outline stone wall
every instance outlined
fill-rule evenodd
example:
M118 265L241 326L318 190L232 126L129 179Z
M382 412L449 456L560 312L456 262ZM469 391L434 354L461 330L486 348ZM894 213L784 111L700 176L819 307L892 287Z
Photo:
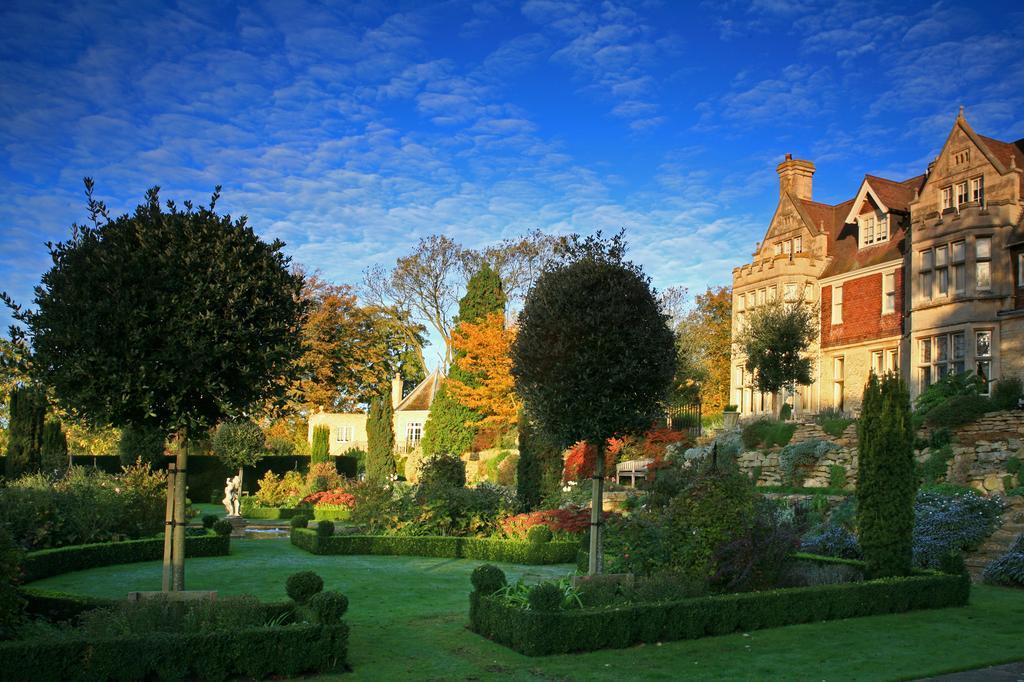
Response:
M831 466L838 465L845 467L848 487L852 489L856 482L857 464L857 446L856 423L850 424L840 438L835 438L826 433L819 425L813 422L800 422L789 443L793 445L812 440L830 441L838 447L827 454L814 465L803 469L805 476L803 487L828 487ZM760 467L758 485L782 485L779 457L782 448L775 447L768 451L748 451L741 454L738 459L739 468L751 476L756 467Z

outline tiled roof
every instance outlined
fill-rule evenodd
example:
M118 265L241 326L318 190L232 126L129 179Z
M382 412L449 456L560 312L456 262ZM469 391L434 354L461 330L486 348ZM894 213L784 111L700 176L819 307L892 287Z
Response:
M435 395L440 386L443 382L444 378L439 371L434 371L429 375L418 385L414 388L412 392L401 401L395 409L395 411L406 411L429 410Z
M1005 142L993 139L982 135L978 135L994 156L1008 169L1011 165L1011 159L1015 159L1015 164L1018 169L1024 170L1024 138L1013 142ZM1020 177L1021 193L1024 197L1024 173Z
M894 209L899 211L908 212L910 204L915 199L915 190L919 191L923 186L926 176L924 174L899 182L876 176L870 175L864 177L879 199L890 209Z

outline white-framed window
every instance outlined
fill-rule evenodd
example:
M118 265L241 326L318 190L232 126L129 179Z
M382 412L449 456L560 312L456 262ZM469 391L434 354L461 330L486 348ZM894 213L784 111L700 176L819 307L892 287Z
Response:
M766 289L762 288L757 291L757 305L760 306L765 303L766 295Z
M984 199L984 177L982 176L970 179L970 200L974 202L983 203Z
M991 237L978 237L975 241L976 263L976 286L979 291L991 291Z
M803 293L805 303L812 303L814 300L814 293L813 284L807 283L804 287L804 295Z
M920 295L922 299L929 300L933 297L934 259L934 252L930 249L920 251L919 257L920 267L919 266L920 289Z
M992 330L980 330L975 332L975 349L976 375L982 382L982 387L981 394L986 395L990 394L991 378L992 352Z
M747 308L752 309L756 307L756 291L752 291L747 293Z
M953 284L955 293L962 294L965 292L965 241L960 241L951 243L951 258L953 273Z
M941 197L941 209L944 210L953 208L953 190L952 186L942 188L940 191Z
M894 348L888 348L872 351L871 358L871 367L875 374L880 376L886 372L898 372L898 349Z
M745 295L741 293L736 296L736 311L740 312L744 311L745 307Z
M895 348L885 350L886 356L886 366L888 371L899 372L899 350Z
M774 255L777 256L782 254L782 242L778 242L774 244Z
M422 422L408 422L406 430L406 444L410 447L417 447L422 437Z
M348 443L354 440L353 433L354 435L354 430L352 426L338 426L336 429L336 438L337 442Z
M863 237L862 242L865 245L869 245L875 243L875 218L872 214L862 220Z
M832 289L831 323L834 325L843 323L842 309L843 305L843 287L840 285L834 285Z
M797 285L794 283L788 283L784 285L784 300L787 302L792 302L797 300Z
M950 373L962 373L965 368L966 351L965 342L965 335L962 331L948 334L943 334L919 339L919 375L923 389L940 380Z
M939 296L947 296L949 291L948 248L945 244L935 248L934 264L935 268L935 279Z
M744 369L743 365L737 365L734 370L735 386L735 392L734 403L737 407L738 411L743 412L744 373Z
M955 184L955 191L956 205L957 209L968 201L968 183L965 181Z
M794 238L793 243L793 249L794 253L802 253L802 238L803 237L799 236Z
M792 251L792 240L787 240L782 242L782 246L783 254L789 255Z
M844 394L845 372L845 360L844 356L838 356L833 359L833 382L834 386L833 391L833 406L840 411L844 410L845 405Z
M767 301L775 301L777 293L777 286L773 285L767 289Z
M882 279L883 283L882 292L882 310L883 314L890 314L896 312L895 272L891 273L883 273Z

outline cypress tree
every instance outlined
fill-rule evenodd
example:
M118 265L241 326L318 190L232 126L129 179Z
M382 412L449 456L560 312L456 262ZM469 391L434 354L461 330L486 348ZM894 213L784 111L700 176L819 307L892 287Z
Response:
M331 461L329 450L329 428L325 426L316 426L313 430L312 444L310 454L311 464L315 464L321 462L327 462Z
M366 461L366 471L368 480L378 483L383 483L396 473L396 464L394 454L394 438L393 417L394 413L390 395L384 394L372 400L367 421L367 435L368 441Z
M880 379L872 373L865 388L861 416L858 422L859 453L857 490L859 538L870 577L907 575L911 570L915 495L917 485L913 454L914 434L911 417L909 394L901 379L895 374L888 373Z
M435 396L425 425L421 445L424 456L443 453L460 454L471 448L476 431L472 424L482 419L478 412L460 404L443 385ZM469 280L466 292L461 300L457 322L475 322L493 312L503 312L507 298L498 274L485 262ZM449 376L469 385L473 385L473 378L458 368L458 360L463 354L456 350L449 372Z
M553 493L560 487L562 468L562 448L549 436L544 432L538 423L524 411L520 413L518 430L519 458L517 464L517 497L524 512L539 507L544 497Z
M9 406L9 439L5 462L5 473L8 478L15 478L26 472L37 471L40 466L43 432L47 405L45 393L37 387L16 387L11 391Z
M60 421L56 419L52 419L45 422L42 433L42 437L40 457L42 469L46 471L63 470L67 467L68 442Z

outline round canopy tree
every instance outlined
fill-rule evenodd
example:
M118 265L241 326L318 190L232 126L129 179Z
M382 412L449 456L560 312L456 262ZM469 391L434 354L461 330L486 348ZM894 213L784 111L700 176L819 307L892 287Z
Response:
M622 260L625 246L620 234L605 242L599 236L568 241L561 260L543 272L528 295L519 320L520 328L511 352L517 391L547 433L565 445L586 440L598 449L594 475L590 573L600 572L600 519L605 441L610 437L646 430L661 411L675 371L674 337L647 278L635 264Z
M291 272L280 241L263 242L245 220L215 213L219 187L207 207L178 209L171 201L163 210L155 187L133 214L110 218L104 205L92 198L92 181L85 180L92 226L74 226L70 240L48 245L53 264L35 291L35 310L15 310L15 317L24 324L32 351L31 368L41 383L51 388L58 402L71 413L96 426L148 425L168 433L177 432L186 445L190 435L272 399L284 389L283 375L291 368L300 351L298 330L303 310L300 294L303 278ZM176 490L175 548L184 548L184 475L179 475ZM183 589L184 567L175 556L174 589ZM186 469L187 447L182 447L177 469Z
M265 435L257 424L249 420L225 422L218 426L214 434L212 445L213 452L228 468L237 469L239 481L239 494L241 494L243 480L243 470L245 466L253 466L266 455Z

